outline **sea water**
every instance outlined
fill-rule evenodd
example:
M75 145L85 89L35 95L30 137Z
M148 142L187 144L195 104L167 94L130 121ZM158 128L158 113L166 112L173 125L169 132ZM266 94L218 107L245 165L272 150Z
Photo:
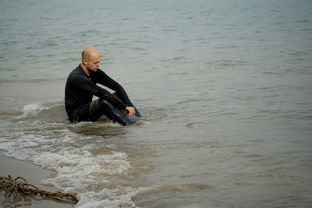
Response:
M203 208L210 207L312 207L312 179L312 0L235 0L164 0L156 1L140 0L118 1L77 1L1 0L0 5L0 148L5 156L33 162L42 168L54 171L54 175L40 182L44 185L49 185L61 191L78 193L79 201L74 208L115 207ZM75 125L68 122L64 108L64 88L67 76L79 64L82 49L88 45L96 46L102 53L101 69L123 85L135 105L139 108L146 119L133 126L124 127L112 122L83 122Z

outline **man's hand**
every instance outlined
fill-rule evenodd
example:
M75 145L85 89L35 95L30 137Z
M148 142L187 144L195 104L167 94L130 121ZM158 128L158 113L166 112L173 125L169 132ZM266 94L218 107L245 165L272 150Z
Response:
M125 108L124 113L128 116L126 117L132 118L135 114L135 109L132 107L126 107L126 110Z

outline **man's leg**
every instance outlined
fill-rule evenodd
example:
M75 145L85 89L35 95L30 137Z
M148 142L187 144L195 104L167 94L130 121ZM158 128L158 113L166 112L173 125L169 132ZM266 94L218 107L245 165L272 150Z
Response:
M87 120L89 120L90 108L90 104L85 104L81 105L74 111L73 116L73 122L89 121Z
M105 100L103 99L98 99L96 100L91 102L90 106L90 110L89 119L92 121L96 121L103 115L104 115L109 118L109 119L117 122L124 126L132 124L136 122L136 120L134 119L128 118L123 112L116 108L111 104Z

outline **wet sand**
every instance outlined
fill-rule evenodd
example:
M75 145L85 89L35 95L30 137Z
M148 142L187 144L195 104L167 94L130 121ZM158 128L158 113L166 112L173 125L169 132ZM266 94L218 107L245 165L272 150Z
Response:
M1 168L0 171L0 176L5 176L10 175L14 178L20 176L26 179L29 183L34 185L42 189L49 191L57 191L51 187L40 184L40 181L54 174L52 171L45 170L37 166L30 162L18 160L11 158L6 157L0 154L0 164ZM27 201L15 201L11 199L4 197L4 192L0 192L0 207L23 207L40 208L44 207L63 208L72 208L74 205L59 202L54 200L38 200L27 198Z

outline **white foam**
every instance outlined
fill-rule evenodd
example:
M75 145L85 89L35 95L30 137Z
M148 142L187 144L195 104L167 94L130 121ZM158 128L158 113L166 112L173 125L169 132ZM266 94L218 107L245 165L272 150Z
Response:
M51 185L60 190L66 192L74 192L78 193L79 203L74 206L79 208L110 207L136 207L130 199L136 193L135 189L116 184L120 177L126 176L131 166L126 153L118 151L115 144L103 144L105 151L102 152L92 153L94 149L98 149L98 145L88 142L97 139L101 139L94 136L88 136L77 134L66 128L65 124L53 123L48 123L32 120L22 121L9 123L8 128L1 130L2 136L0 144L0 149L6 150L5 155L19 159L32 161L36 164L48 169L55 171L55 175L42 181L43 184ZM37 112L44 108L39 105L29 106L24 111L26 115L32 112Z
M43 105L36 103L32 103L34 104L28 104L23 107L23 113L22 115L17 117L19 119L25 118L27 117L36 115L37 113L43 110L48 109L47 107L41 106Z
M83 194L78 203L75 207L84 208L101 208L105 207L116 208L124 207L135 208L137 207L131 199L132 197L138 193L138 191L134 189L127 187L123 187L123 194L117 193L116 194L116 190L104 189L101 190L97 192L90 192Z
M111 189L104 188L96 192L94 190L98 185L102 185L101 187L109 186L111 183L111 178L115 176L126 175L128 170L131 166L127 159L127 154L120 152L111 152L110 154L98 155L94 155L87 151L78 151L75 149L53 153L49 152L41 153L38 157L34 159L35 163L52 170L56 171L57 175L54 177L43 180L42 183L48 185L52 185L57 188L66 192L78 192L79 203L74 207L84 208L107 207L120 207L120 204L127 204L127 207L136 207L128 205L133 203L130 198L135 194L136 190L125 187L118 187Z
M126 153L114 152L110 154L102 155L93 155L87 151L80 151L74 150L70 151L66 150L60 152L54 153L48 152L42 153L37 157L33 159L35 163L49 169L56 171L57 175L55 178L51 178L43 181L43 183L47 184L51 184L58 188L68 191L74 191L87 189L88 187L98 183L109 183L109 175L115 175L126 174L128 169L131 167L127 159Z

